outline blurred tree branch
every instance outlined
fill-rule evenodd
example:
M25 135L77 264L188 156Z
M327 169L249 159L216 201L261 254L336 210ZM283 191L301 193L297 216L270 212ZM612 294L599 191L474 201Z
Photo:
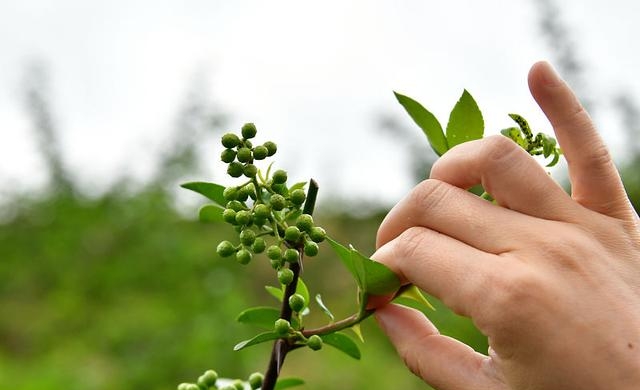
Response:
M50 107L50 85L48 68L44 62L36 60L28 64L23 78L25 106L32 123L39 150L49 171L49 179L53 191L70 194L74 192L74 184L64 166L64 161L59 143L59 133L55 126Z

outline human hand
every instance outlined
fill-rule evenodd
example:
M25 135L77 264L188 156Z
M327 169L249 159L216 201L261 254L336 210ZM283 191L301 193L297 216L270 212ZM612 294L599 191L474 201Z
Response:
M373 257L393 269L405 283L412 283L440 299L457 313L471 318L482 333L488 336L490 347L488 356L477 353L463 343L439 334L436 328L418 311L390 304L379 307L376 313L377 320L411 370L439 390L478 389L640 389L640 230L638 217L629 202L617 171L606 148L588 116L572 92L547 63L534 64L529 74L529 83L532 94L550 121L567 160L572 188L571 196L567 195L527 153L507 138L498 136L462 144L448 151L433 167L430 178L419 185L388 214L378 231L377 250ZM494 197L500 206L485 201L464 190L479 183Z

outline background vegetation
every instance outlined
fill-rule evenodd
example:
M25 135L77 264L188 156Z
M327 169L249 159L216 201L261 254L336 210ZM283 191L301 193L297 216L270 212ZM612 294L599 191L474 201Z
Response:
M234 262L216 257L216 243L230 236L228 227L195 223L195 212L186 215L176 209L176 185L183 173L198 171L198 143L223 130L224 116L196 100L187 103L176 124L176 135L160 162L155 176L142 186L122 180L100 196L84 194L66 168L56 145L56 127L48 108L45 71L35 67L25 87L25 95L33 126L39 136L41 153L49 170L50 185L37 192L10 194L0 210L0 388L28 390L65 389L174 389L177 383L197 377L205 369L214 368L226 376L242 376L265 369L270 346L259 346L240 352L232 352L233 345L255 331L232 321L242 308L272 302L261 286L275 283L266 261L252 263L250 273ZM409 373L371 320L364 324L363 362L357 362L329 348L319 353L299 350L288 357L284 375L293 373L307 379L307 389L425 388L424 384ZM346 211L354 205L320 204L316 213L329 233L340 241L352 243L364 253L373 252L375 233L387 210L367 204L367 213L354 215ZM350 314L355 288L341 265L324 250L322 255L305 265L305 278L313 293L322 291L324 299L337 315ZM627 188L636 209L640 208L640 153L636 139L640 116L634 100L623 92L615 97L621 120L627 124L630 149L621 167ZM544 13L552 5L540 1L548 34L563 73L571 75L578 90L586 79L554 12ZM429 316L443 332L464 341L484 353L487 343L468 320L459 317L437 303L438 310ZM416 157L411 161L413 171L426 172L429 162L423 159L428 146L424 140L424 149L411 149L412 141L406 149ZM396 136L407 132L387 119L381 125Z

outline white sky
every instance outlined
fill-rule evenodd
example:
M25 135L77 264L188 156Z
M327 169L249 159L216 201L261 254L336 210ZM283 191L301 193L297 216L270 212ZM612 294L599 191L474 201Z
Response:
M43 180L43 166L36 149L19 92L25 66L32 58L44 59L51 67L53 107L69 169L87 186L99 190L125 172L141 179L150 173L159 147L165 141L195 72L207 73L210 98L230 116L229 128L235 129L245 122L254 121L265 136L279 143L278 165L289 170L291 177L302 180L314 175L325 192L348 197L354 192L373 200L391 202L402 196L412 185L404 173L403 151L377 130L376 115L389 112L411 126L391 92L397 90L418 99L443 122L464 88L472 93L482 109L489 134L511 125L506 113L517 112L527 117L535 128L547 131L549 127L527 92L526 75L532 62L552 56L540 35L533 0L395 1L254 1L186 0L182 1L0 0L0 188L32 188ZM560 6L582 58L586 61L592 99L603 105L596 119L615 153L621 145L620 126L606 104L613 92L624 87L640 100L638 39L640 28L634 19L640 12L640 2L620 0L563 0ZM210 145L213 170L222 171L217 143Z

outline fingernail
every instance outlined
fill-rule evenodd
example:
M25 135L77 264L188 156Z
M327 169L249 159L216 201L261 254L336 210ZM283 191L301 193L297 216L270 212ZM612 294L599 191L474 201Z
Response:
M544 66L546 67L545 72L542 73L542 81L548 86L558 86L563 82L559 75L555 69L551 64L547 62L543 62Z

